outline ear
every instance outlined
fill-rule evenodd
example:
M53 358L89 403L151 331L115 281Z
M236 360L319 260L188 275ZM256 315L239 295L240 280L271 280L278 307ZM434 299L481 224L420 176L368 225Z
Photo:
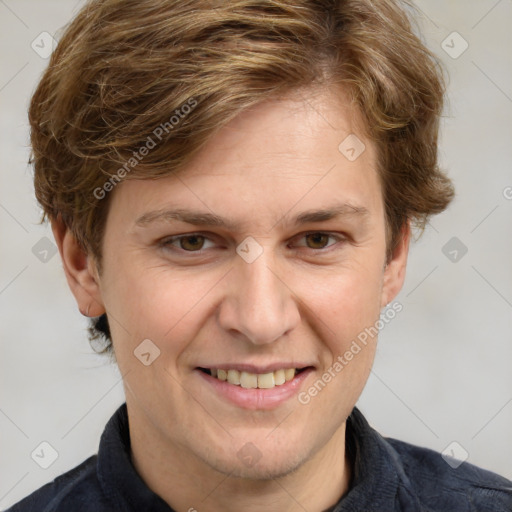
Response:
M389 303L398 295L403 285L405 278L407 261L411 232L409 220L403 226L400 235L400 239L392 255L391 259L387 263L384 270L383 283L381 297L381 309Z
M85 253L78 243L75 237L62 220L60 214L57 219L51 221L51 225L54 236L58 246L68 284L77 302L79 310L84 316L95 317L102 315L105 311L100 291L99 282L99 276L95 260L90 256Z

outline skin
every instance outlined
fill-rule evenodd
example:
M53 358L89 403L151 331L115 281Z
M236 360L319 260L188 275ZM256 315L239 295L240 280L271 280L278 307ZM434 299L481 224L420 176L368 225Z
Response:
M94 258L80 251L71 233L57 220L52 225L71 290L81 311L92 317L107 312L119 367L123 375L129 418L133 463L146 484L178 512L190 510L235 511L242 503L245 510L321 511L337 502L349 487L352 469L345 453L345 421L362 392L373 362L377 339L371 340L306 406L298 402L296 394L273 409L242 408L226 400L196 371L197 366L220 367L227 363L268 364L277 362L306 363L314 367L298 391L307 390L347 350L358 334L378 320L381 309L397 295L404 281L410 235L408 225L393 256L387 263L383 195L376 169L376 153L372 142L365 138L360 118L339 91L325 90L296 93L266 101L241 114L220 130L183 174L155 180L126 180L113 190L103 246L102 274L98 273ZM215 214L240 225L227 227L196 225L170 219L137 226L135 220L150 211L173 208L190 209ZM306 211L323 209L342 202L366 208L366 215L349 214L296 226L292 219ZM340 142L353 132L364 142L367 149L352 163L338 149ZM147 367L132 354L143 339L150 339L160 349L160 356ZM264 251L250 264L235 252L238 245L251 235ZM255 446L260 459L250 466L236 454L249 442ZM199 233L206 237L171 240L170 236ZM202 254L193 252L203 244Z

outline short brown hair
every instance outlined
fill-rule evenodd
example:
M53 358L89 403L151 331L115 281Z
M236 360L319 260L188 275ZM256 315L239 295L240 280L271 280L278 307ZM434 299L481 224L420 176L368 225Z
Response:
M280 93L316 85L341 85L362 114L368 135L376 145L386 213L388 259L399 241L401 229L408 220L423 228L429 215L444 211L454 194L451 182L437 167L437 138L444 93L443 75L438 62L415 35L404 5L397 0L178 0L91 0L84 6L65 31L32 98L29 113L36 196L44 211L42 220L61 218L83 249L96 258L101 270L101 249L109 201L108 191L121 179L161 177L181 170L218 130L245 109ZM111 338L105 314L90 326L91 340L101 334L109 344L104 351L111 352ZM146 152L151 140L156 145Z

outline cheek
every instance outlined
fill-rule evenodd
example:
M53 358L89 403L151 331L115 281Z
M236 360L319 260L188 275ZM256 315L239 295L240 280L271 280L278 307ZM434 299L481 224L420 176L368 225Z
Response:
M338 270L332 269L323 274L317 273L313 277L312 273L304 272L294 278L296 285L295 290L301 290L297 294L316 317L320 319L334 332L352 334L353 329L364 328L369 322L373 323L379 314L383 275L378 264L364 267L360 264L338 268Z
M338 395L346 397L339 404L341 414L345 413L344 404L356 401L366 381L372 365L376 348L378 332L374 327L380 315L380 295L382 284L382 272L378 262L368 263L365 267L361 262L350 266L347 265L337 271L321 277L317 275L313 280L307 272L296 278L297 287L302 280L302 295L310 325L320 341L318 355L321 368L319 378L323 379L324 383L329 382L327 391L317 403L330 408L337 401L332 398ZM313 395L318 390L312 389Z
M129 337L131 350L143 340L149 338L160 348L165 347L165 353L174 356L181 351L186 343L201 326L199 315L204 315L204 307L208 294L219 280L217 273L204 273L193 275L182 273L165 266L146 268L134 260L126 265L119 264L117 268L111 275L108 300L109 310L120 325L113 328L113 336L116 340L123 340L123 347Z
M380 313L380 301L381 277L379 273L345 272L322 282L317 282L318 286L309 290L308 299L304 301L310 307L309 316L316 335L321 342L318 354L320 365L319 371L300 397L301 403L314 404L311 414L319 408L326 411L333 418L342 419L348 415L352 406L358 400L370 373L375 354L378 335L377 323Z

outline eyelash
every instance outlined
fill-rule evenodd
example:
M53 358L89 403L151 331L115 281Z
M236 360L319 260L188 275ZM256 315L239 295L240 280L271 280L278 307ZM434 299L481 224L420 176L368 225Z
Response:
M171 243L178 242L182 239L195 236L199 236L203 237L207 240L213 242L213 240L204 233L197 232L174 236L162 240L159 245L166 250L176 251L181 254L194 255L203 255L208 248L195 251L188 251L179 247L173 247ZM311 231L297 235L294 239L298 238L302 239L309 235L326 235L330 238L335 239L335 243L330 244L322 248L316 249L305 246L299 246L305 249L317 253L324 253L329 252L330 248L336 245L340 242L344 242L348 239L343 235L320 231Z

